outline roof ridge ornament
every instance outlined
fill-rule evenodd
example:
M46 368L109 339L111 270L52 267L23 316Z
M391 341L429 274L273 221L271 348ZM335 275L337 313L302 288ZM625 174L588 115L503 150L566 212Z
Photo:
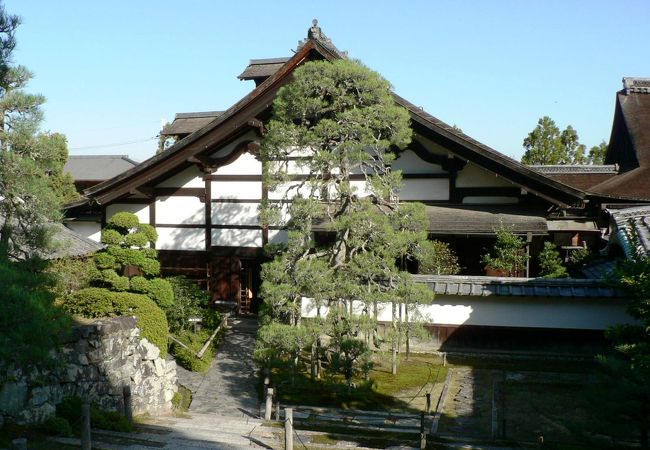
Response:
M313 18L312 22L312 26L308 30L307 34L307 38L299 41L298 44L298 50L302 47L310 40L317 40L328 45L328 46L333 47L330 37L329 39L322 31L321 27L318 26L318 20Z
M623 77L623 83L624 89L626 94L631 92L634 93L650 93L650 78L644 77Z

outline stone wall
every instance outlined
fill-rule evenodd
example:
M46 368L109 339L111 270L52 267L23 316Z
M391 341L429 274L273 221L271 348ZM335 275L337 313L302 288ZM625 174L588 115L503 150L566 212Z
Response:
M64 397L75 396L88 400L104 409L124 411L123 387L127 385L131 388L132 411L134 415L148 413L157 414L170 411L172 398L177 389L176 382L176 365L174 361L167 361L161 358L159 349L145 339L141 339L135 317L118 317L75 327L72 336L55 354L55 367L25 374L18 370L6 370L0 373L0 417L20 423L36 423L47 419L55 413L55 407Z

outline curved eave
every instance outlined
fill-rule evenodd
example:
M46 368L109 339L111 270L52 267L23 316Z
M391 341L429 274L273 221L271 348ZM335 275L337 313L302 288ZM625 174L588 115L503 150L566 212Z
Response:
M512 159L460 132L419 108L398 95L393 94L397 103L409 110L414 126L414 130L425 136L429 134L435 142L440 142L453 153L460 158L481 166L498 174L516 185L561 207L582 206L586 197L584 192L545 176Z

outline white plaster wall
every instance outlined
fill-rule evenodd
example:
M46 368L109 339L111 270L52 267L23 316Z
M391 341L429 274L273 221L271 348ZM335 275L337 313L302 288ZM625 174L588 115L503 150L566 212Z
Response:
M594 299L576 298L504 297L467 297L438 295L432 305L419 306L419 313L425 318L425 322L432 325L449 325L453 326L464 325L513 327L603 330L613 325L633 321L626 313L626 302L621 299L598 298ZM391 304L381 304L379 308L379 321L391 322ZM305 298L302 311L304 317L315 317L317 311ZM360 304L355 303L355 309L360 311ZM322 309L320 314L326 314L326 309Z
M402 181L404 185L399 194L401 200L449 200L449 182L447 178L437 179L406 179Z
M205 232L203 228L178 228L156 227L156 230L158 234L158 239L156 243L156 248L164 250L205 250Z
M112 216L118 212L130 212L135 214L138 218L141 223L149 224L149 205L145 204L111 204L106 207L106 221L108 222Z
M510 197L488 196L467 196L463 198L462 204L517 204L519 200L517 197Z
M259 181L213 181L211 186L212 198L215 199L238 199L257 200L262 198L262 183Z
M211 206L212 210L212 223L218 225L259 225L259 215L258 210L261 203L217 203L213 202Z
M165 197L157 197L155 204L156 224L205 224L205 205L197 197L183 196L167 196Z
M212 175L262 175L262 163L258 160L250 153L246 152L241 154L238 158L229 164L218 168Z
M92 240L96 242L100 242L101 238L101 224L98 222L66 222L65 225L70 229L80 235L88 239Z
M288 240L288 234L287 230L269 230L268 234L269 238L269 243L275 244L286 243Z
M212 232L212 245L215 246L238 247L262 247L262 230L238 229L214 229Z
M428 163L415 154L412 150L406 150L400 154L398 158L393 162L392 167L395 170L400 170L404 173L414 174L433 173L446 173L440 165Z
M157 185L157 187L173 187L196 188L202 188L205 186L203 178L203 175L196 165L194 165L166 179Z
M456 187L512 187L516 186L504 178L498 176L492 172L477 166L471 163L467 163L465 167L458 173L456 181Z

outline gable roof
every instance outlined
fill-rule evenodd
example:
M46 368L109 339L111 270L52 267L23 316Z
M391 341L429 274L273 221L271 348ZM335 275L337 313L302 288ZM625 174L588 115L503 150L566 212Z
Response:
M257 117L269 113L272 103L279 88L288 81L294 69L304 61L318 59L334 60L346 58L321 31L316 22L309 30L307 39L301 42L295 54L282 64L275 71L238 102L206 125L178 142L168 149L154 156L128 171L84 191L87 197L100 204L112 201L146 183L154 180L173 169L180 169L191 164L188 159L203 152L213 151L217 145L224 144L252 129L259 129L260 123ZM410 112L413 128L416 133L439 143L460 159L472 162L494 172L526 190L560 206L581 205L585 197L584 192L549 178L475 140L431 115L397 95L393 93L396 102Z
M617 93L615 110L610 141L605 159L606 164L618 164L621 170L621 174L604 181L590 189L594 193L622 199L626 199L650 201L650 78L637 78L625 77L623 81L624 88Z
M110 179L121 173L138 165L138 163L127 156L129 155L70 155L64 167L64 172L70 173L75 181L97 181Z

